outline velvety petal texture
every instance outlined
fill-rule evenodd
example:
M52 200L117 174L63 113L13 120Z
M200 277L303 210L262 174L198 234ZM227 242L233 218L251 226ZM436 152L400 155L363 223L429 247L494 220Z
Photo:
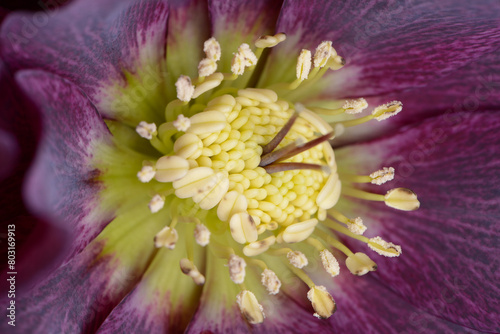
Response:
M403 103L403 111L396 116L380 122L373 121L350 128L341 136L335 139L331 144L338 146L358 141L372 139L387 133L393 132L404 125L420 122L425 118L444 114L446 118L453 119L456 113L465 112L479 112L487 110L500 110L500 63L497 53L493 52L485 55L464 67L460 68L448 75L433 81L422 87L370 97L366 99L370 106L367 111L370 112L373 108L397 99Z
M366 235L370 237L379 235L384 239L403 246L403 253L397 260L389 258L376 258L380 268L375 275L377 279L414 305L456 323L485 332L498 332L500 290L497 283L499 255L500 180L499 141L500 118L498 112L479 112L475 113L458 113L429 119L416 126L402 129L395 135L365 144L350 146L337 151L337 159L342 167L362 173L371 172L385 166L393 166L396 171L396 179L380 188L370 187L372 191L382 193L390 187L408 187L417 193L421 201L421 209L410 213L403 213L387 208L383 204L361 202L351 205L343 205L347 215L360 215L370 224Z
M17 83L31 98L41 112L43 130L36 157L29 174L25 187L26 200L32 211L53 222L71 234L71 253L79 252L93 239L95 238L112 218L112 212L105 213L100 211L97 195L102 188L96 178L100 172L93 167L93 156L97 146L109 144L110 134L100 116L83 92L73 84L61 78L42 71L26 71L17 73Z
M77 1L57 11L33 14L14 13L4 22L1 34L2 52L9 66L14 69L33 68L40 68L62 76L79 85L97 106L102 114L110 117L133 118L130 114L134 105L146 98L139 92L128 101L115 101L119 87L127 86L126 73L134 74L139 69L146 71L158 71L160 60L164 60L168 8L162 1L115 1L104 2ZM141 116L155 117L147 109ZM156 74L150 74L150 82L156 80Z
M33 215L24 204L22 191L23 181L32 162L40 134L39 116L34 106L19 89L4 65L0 60L0 90L2 94L0 98L0 142L2 161L2 167L0 173L0 211L2 215L1 225L4 232L0 234L1 254L3 260L0 268L5 278L6 272L17 272L19 275L16 282L17 291L19 296L42 276L51 270L62 260L61 256L68 245L66 241L68 237L64 229ZM16 263L13 268L8 268L8 247L14 241L16 252ZM0 281L1 291L7 291L8 281ZM8 232L12 232L10 241Z
M500 27L498 19L498 6L487 1L481 5L469 5L464 1L443 1L438 4L427 1L359 1L335 2L320 0L305 3L291 0L284 3L276 30L287 32L289 43L284 43L273 50L268 64L269 76L266 72L261 84L293 80L296 58L303 47L313 51L322 40L331 40L338 53L346 59L347 64L341 71L332 73L322 83L323 91L329 98L342 97L370 96L424 85L497 49L500 45ZM492 12L487 15L481 15L490 3L493 7Z
M336 313L328 321L330 325L330 331L334 333L382 333L393 334L430 333L480 333L474 330L468 329L430 314L413 305L408 301L393 293L385 284L378 282L370 276L357 277L348 272L347 268L342 266L340 276L332 280L328 278L317 278L323 274L320 268L313 274L332 294L338 306Z

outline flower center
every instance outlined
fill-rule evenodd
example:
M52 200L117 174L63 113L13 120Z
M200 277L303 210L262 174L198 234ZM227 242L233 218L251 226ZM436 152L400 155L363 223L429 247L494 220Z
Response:
M345 61L337 55L330 42L320 43L313 57L309 50L302 50L298 57L295 82L274 85L266 89L239 86L250 78L264 48L273 46L285 40L285 34L260 37L255 44L257 48L255 54L247 44L242 44L234 55L230 74L216 72L221 53L220 45L213 37L204 43L206 57L198 64L199 78L193 80L183 75L176 81L177 99L169 103L165 111L165 123L158 125L141 121L135 130L163 155L155 161L145 161L137 176L141 182L158 182L164 184L163 190L152 196L149 207L152 214L162 210L166 203L176 203L168 207L173 211L171 223L156 234L155 246L173 249L178 241L177 224L193 224L193 235L182 236L195 239L201 247L208 246L216 256L226 258L231 280L240 285L242 291L236 298L242 312L250 323L263 322L264 313L254 294L244 286L247 262L262 269L262 283L271 295L278 293L282 284L278 276L259 256L263 254L277 256L296 275L311 287L307 295L318 317L327 318L335 311L335 303L325 287L315 285L303 269L309 263L306 254L288 247L296 243L307 244L320 259L326 271L332 276L337 276L341 267L329 249L336 248L347 256L346 265L353 274L362 275L377 268L375 264L365 253L354 253L338 240L332 230L364 242L379 254L392 257L401 255L401 248L378 237L369 239L361 235L367 230L359 217L350 219L334 209L342 192L348 196L384 202L391 207L403 210L415 210L419 204L414 192L401 188L393 189L385 195L371 194L349 186L349 182L382 184L394 178L394 168L386 168L365 176L339 174L330 140L347 128L373 119L382 120L399 112L403 105L395 101L374 109L370 115L353 120L344 120L328 123L316 113L328 114L332 117L360 112L368 106L364 99L345 101L340 108L330 109L307 107L299 103L291 103L286 97L298 87L318 80L328 69L339 70ZM190 250L180 264L182 272L192 278L196 284L204 284L205 278L194 263ZM348 185L342 186L341 179Z

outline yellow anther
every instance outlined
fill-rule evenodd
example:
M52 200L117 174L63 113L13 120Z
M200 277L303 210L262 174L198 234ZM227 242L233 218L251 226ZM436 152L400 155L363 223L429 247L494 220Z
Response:
M320 43L316 49L314 56L314 67L319 67L321 68L325 66L330 58L331 57L335 57L337 52L333 49L331 41L325 41L321 43Z
M286 35L283 33L279 33L273 36L268 35L262 36L255 42L255 46L258 48L269 48L273 47L282 42L286 39Z
M240 212L233 215L231 218L229 223L231 235L235 241L241 244L249 243L253 242L257 240L258 236L256 225L252 217L248 213L244 212Z
M206 167L197 167L188 171L184 177L180 179L173 182L173 186L175 190L175 195L180 198L188 198L192 197L198 193L208 191L214 187L217 179L216 175L213 169Z
M231 217L237 213L246 212L248 206L248 202L246 197L236 191L231 191L226 193L219 204L217 211L217 215L220 220L224 222L228 221L230 217ZM237 174L233 174L230 176L239 175Z
M278 100L278 96L277 95L274 91L267 89L250 88L246 88L238 91L238 95L242 97L246 97L250 99L264 103L273 103L277 101Z
M201 209L206 210L211 209L216 206L227 192L229 187L229 180L226 173L222 172L219 172L214 174L213 180L211 185L202 186L198 189L197 193L192 196L193 201L199 205Z
M190 119L191 125L187 132L199 135L205 134L209 134L223 130L227 123L226 120L226 116L220 111L213 110L211 111L206 111L193 115Z
M321 259L324 269L333 277L334 277L338 275L340 271L340 267L338 262L331 252L325 249L320 252L320 255Z
M388 257L398 257L402 252L401 246L393 244L394 243L384 241L381 237L378 236L373 238L369 239L368 247L379 254Z
M203 144L199 137L191 133L185 133L175 141L174 146L174 151L176 155L182 158L187 159L196 159L200 156L202 152Z
M376 107L372 112L373 117L379 121L381 121L395 115L401 111L403 107L403 104L399 101L393 101L386 104Z
M319 208L327 210L333 207L338 201L340 197L341 189L341 183L337 174L338 173L334 172L329 175L327 180L325 184L319 193L316 198L316 203Z
M314 231L315 227L319 221L313 218L302 222L292 224L285 228L285 230L279 235L278 239L286 243L294 243L302 241L308 238Z
M363 98L357 98L359 99L350 100L346 100L342 107L343 108L345 113L348 114L354 114L359 113L366 109L368 105L367 101Z
M154 240L155 245L157 248L164 247L168 248L169 249L174 249L178 240L178 234L176 230L167 226L155 235Z
M296 76L298 80L302 81L308 78L308 76L312 66L311 53L309 50L303 49L300 54L298 58L296 69Z
M243 250L244 255L250 257L258 255L263 253L267 251L271 245L272 246L276 241L276 237L275 236L271 236L264 239L256 241L253 242L244 247Z
M348 220L344 223L346 224L349 231L357 235L362 235L367 229L367 228L363 223L362 219L359 217L356 218L352 220Z
M360 276L364 275L371 271L375 271L377 269L377 265L365 254L360 252L358 252L348 256L345 263L350 272L355 275Z
M162 156L156 163L156 170L155 179L160 182L172 182L182 178L186 175L189 169L189 164L187 160L181 157L177 156Z
M262 305L259 304L258 301L253 293L247 290L244 290L237 295L237 303L239 307L241 312L250 324L258 324L264 321L265 316Z
M192 95L192 98L196 98L200 96L204 93L211 90L216 87L218 87L221 83L223 81L224 77L222 73L214 73L209 76L205 78L205 80L196 87Z
M412 191L408 189L404 188L397 188L388 191L386 195L384 196L385 200L385 204L390 207L404 211L412 211L417 210L420 206L420 202L419 202L416 194Z
M314 286L309 290L307 294L307 298L311 301L314 312L315 310L314 316L323 319L329 318L336 310L336 305L332 297L328 292L324 286Z
M371 183L373 184L380 185L385 183L394 179L395 170L391 167L383 167L383 169L377 171L370 174L369 176L372 178Z

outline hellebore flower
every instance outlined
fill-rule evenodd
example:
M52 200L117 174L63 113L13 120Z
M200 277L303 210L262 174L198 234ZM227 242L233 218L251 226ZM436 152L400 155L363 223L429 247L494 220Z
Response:
M494 1L441 1L439 5L419 0L390 4L378 1L218 1L75 1L62 9L31 14L13 13L4 20L1 31L2 87L10 87L9 72L14 76L6 110L2 150L9 158L25 146L23 140L38 141L35 157L23 185L26 206L35 217L51 224L49 236L68 240L62 258L43 268L22 296L17 297L15 330L20 332L81 333L185 332L190 333L332 333L450 333L498 330L498 236L500 177L498 167L500 74L495 52L500 45L499 5ZM31 106L40 112L41 135L26 133L38 123L24 129L13 115ZM22 174L24 167L6 165L3 175ZM36 246L41 241L26 239L25 247ZM4 320L1 329L14 329ZM15 105L16 97L28 100Z

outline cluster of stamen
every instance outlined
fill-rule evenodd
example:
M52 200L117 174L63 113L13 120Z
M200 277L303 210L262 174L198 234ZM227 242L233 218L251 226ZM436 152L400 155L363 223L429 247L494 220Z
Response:
M356 119L327 123L316 113L334 115L360 113L369 106L363 98L345 101L336 109L310 107L280 99L280 93L296 89L305 82L318 79L328 70L339 70L345 63L328 40L320 44L313 55L309 50L302 50L298 56L295 81L272 89L254 88L232 89L220 93L215 89L223 82L236 80L246 72L254 69L264 48L273 47L286 39L284 34L258 38L255 53L248 44L242 44L233 55L230 74L216 72L221 55L220 45L213 37L204 43L205 58L200 61L198 68L199 78L193 79L182 75L176 83L177 98L168 105L165 112L166 122L158 126L141 121L136 128L138 135L148 140L163 155L154 161L145 161L137 176L141 182L159 182L167 185L166 190L153 196L148 207L153 214L163 209L165 202L175 198L184 200L185 206L195 213L212 211L217 221L203 221L195 217L181 216L181 211L172 213L172 222L156 234L154 242L157 247L174 248L179 239L176 224L193 223L193 237L199 246L215 250L214 254L226 258L230 279L242 288L236 302L249 323L255 324L264 321L264 313L254 294L244 286L247 263L262 268L261 282L270 295L279 293L281 285L280 277L258 258L262 253L282 257L289 269L311 288L307 295L318 318L327 318L335 311L335 303L325 287L314 284L304 270L309 262L305 254L292 248L294 243L304 242L313 247L327 273L334 277L340 273L339 263L330 250L334 248L346 255L346 267L355 275L363 275L376 269L376 264L364 253L353 253L332 234L332 230L365 243L378 254L393 257L401 255L401 247L385 241L379 237L367 238L362 235L367 229L360 217L348 218L333 208L341 195L384 202L389 206L403 210L415 210L419 204L415 194L408 189L396 188L383 195L368 193L350 186L350 182L382 184L394 178L394 168L386 167L369 175L351 175L338 172L333 149L328 141L341 134L344 128L374 119L382 120L399 112L403 105L396 101L375 108L370 115ZM191 256L180 262L181 270L197 284L204 284L205 278L197 268ZM221 225L233 242L226 243L219 235ZM209 100L203 95L212 93Z

